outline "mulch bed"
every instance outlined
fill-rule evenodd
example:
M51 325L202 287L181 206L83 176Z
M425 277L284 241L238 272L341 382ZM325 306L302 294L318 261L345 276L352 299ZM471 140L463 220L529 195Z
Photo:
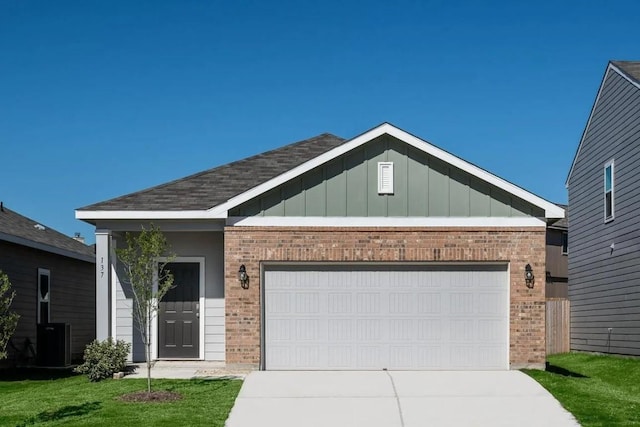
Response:
M130 393L120 396L118 399L122 401L131 402L169 402L183 399L181 394L167 391L153 391L150 393L143 391L139 392Z

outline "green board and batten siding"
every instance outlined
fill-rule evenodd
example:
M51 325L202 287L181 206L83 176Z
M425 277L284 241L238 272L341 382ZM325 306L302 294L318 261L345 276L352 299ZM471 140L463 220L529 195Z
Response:
M544 213L541 209L510 195L506 192L388 135L383 135L354 150L237 207L230 212L230 216L239 217L262 216L299 217L504 217L526 216L543 217ZM394 163L394 195L378 195L378 162L388 162Z

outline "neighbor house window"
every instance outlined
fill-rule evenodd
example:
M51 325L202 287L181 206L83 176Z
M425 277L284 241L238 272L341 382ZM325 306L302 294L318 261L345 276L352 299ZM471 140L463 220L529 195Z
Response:
M604 218L605 222L609 221L614 219L614 161L612 160L606 164L604 170Z
M563 232L562 235L562 254L564 255L568 254L568 234L567 232Z
M37 319L38 323L50 323L50 295L51 291L50 276L50 271L46 269L42 269L38 268L38 300Z

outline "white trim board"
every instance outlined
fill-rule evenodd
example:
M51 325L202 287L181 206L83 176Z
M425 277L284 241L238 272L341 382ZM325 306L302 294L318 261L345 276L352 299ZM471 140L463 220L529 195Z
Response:
M205 210L183 210L161 211L154 210L152 211L124 211L120 210L108 211L92 211L76 210L75 215L76 219L85 220L114 220L127 219L146 220L169 219L207 219L214 218ZM227 215L218 217L224 219Z
M530 217L265 217L258 216L254 217L228 217L227 226L242 226L311 227L434 227L546 227L546 222L540 218Z

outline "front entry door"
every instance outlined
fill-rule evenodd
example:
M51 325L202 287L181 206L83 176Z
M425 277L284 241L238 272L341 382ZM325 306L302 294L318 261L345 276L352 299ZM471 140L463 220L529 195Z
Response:
M199 315L200 264L196 262L175 262L167 264L166 268L170 270L174 277L173 287L168 292L161 301L159 307L159 358L199 358Z

